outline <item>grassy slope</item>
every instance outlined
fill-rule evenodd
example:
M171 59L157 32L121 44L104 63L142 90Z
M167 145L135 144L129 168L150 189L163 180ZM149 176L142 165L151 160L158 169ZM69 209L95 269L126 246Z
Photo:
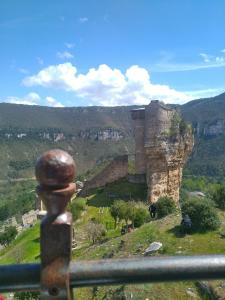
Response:
M106 190L96 190L93 194L88 196L87 203L87 208L80 219L75 223L76 237L78 244L78 248L73 251L73 259L100 259L110 252L114 253L113 257L124 257L141 256L146 248L152 241L162 241L163 247L157 255L184 255L221 253L225 253L225 244L218 231L210 232L203 234L196 233L192 235L180 236L176 228L180 223L180 215L177 213L160 220L156 220L145 224L131 233L121 236L120 231L121 223L115 230L113 220L109 212L107 192L118 191L125 194L130 188L129 183L123 182L118 182L106 187ZM96 296L92 298L92 294L93 288L76 289L77 299L101 299L107 294L108 299L119 299L118 293L125 293L129 300L132 293L134 299L185 299L191 299L191 296L186 293L189 287L196 295L196 299L200 299L197 288L194 282L177 282L173 283L148 284L125 286L124 288L118 287L102 287L96 292ZM0 263L4 264L22 262L30 262L39 261L39 223L22 233L8 248L1 251L0 256ZM92 219L90 218L95 218L105 225L108 229L105 242L97 245L91 245L87 238L85 225ZM140 199L143 197L144 187L139 185L133 186L132 194ZM217 281L212 284L221 291L218 287L220 283ZM225 214L220 212L221 219L224 220ZM123 247L121 247L121 240L125 241Z

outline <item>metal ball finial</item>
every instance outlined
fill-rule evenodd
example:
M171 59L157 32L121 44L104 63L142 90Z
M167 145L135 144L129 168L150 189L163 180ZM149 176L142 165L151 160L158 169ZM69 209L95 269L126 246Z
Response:
M37 180L41 185L50 187L61 188L67 187L74 180L75 176L75 169L76 171L75 163L72 157L66 152L62 150L58 149L54 149L44 153L44 154L39 157L36 164L35 173Z

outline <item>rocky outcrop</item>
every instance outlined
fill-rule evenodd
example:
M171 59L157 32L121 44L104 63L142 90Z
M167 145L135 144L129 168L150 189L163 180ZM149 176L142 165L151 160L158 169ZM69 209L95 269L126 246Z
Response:
M124 138L124 135L120 130L112 128L101 129L97 129L91 128L93 129L83 130L85 131L80 131L79 136L79 137L83 139L96 140L104 140L102 141L108 140L112 140L116 141L120 140Z
M185 124L176 111L167 107L162 103L158 101L153 101L144 109L132 110L132 118L134 123L135 145L135 166L137 174L146 174L146 178L148 189L148 198L149 202L156 202L160 196L168 196L173 198L175 202L179 202L179 190L181 181L183 166L192 150L193 144L193 137L191 128Z

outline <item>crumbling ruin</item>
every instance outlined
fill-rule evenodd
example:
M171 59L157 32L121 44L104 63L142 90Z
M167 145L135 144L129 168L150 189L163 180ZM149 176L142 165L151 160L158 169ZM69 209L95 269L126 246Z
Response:
M154 100L146 108L136 109L131 112L133 121L135 141L135 170L136 174L142 176L146 173L146 180L148 188L148 198L149 202L156 202L160 196L168 196L173 198L175 202L179 202L179 190L182 176L182 172L184 164L193 147L193 137L191 128L182 120L175 109L170 109L161 102Z

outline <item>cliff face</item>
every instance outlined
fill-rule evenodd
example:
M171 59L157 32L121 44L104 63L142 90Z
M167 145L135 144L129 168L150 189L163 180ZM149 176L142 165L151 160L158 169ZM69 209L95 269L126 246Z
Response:
M176 203L179 199L179 191L184 163L191 152L193 145L193 137L191 129L182 121L176 111L168 108L158 101L152 101L149 106L145 110L144 120L145 118L144 128L141 130L139 137L137 132L135 135L136 158L136 173L145 173L148 187L148 198L149 202L156 202L160 196L168 196L173 198ZM140 122L138 115L140 112L133 110L132 115L135 124ZM143 136L143 131L144 129L144 138L140 139L140 135ZM142 149L142 154L140 158L140 149ZM143 168L143 160L145 163L145 168ZM138 168L141 164L142 169Z

